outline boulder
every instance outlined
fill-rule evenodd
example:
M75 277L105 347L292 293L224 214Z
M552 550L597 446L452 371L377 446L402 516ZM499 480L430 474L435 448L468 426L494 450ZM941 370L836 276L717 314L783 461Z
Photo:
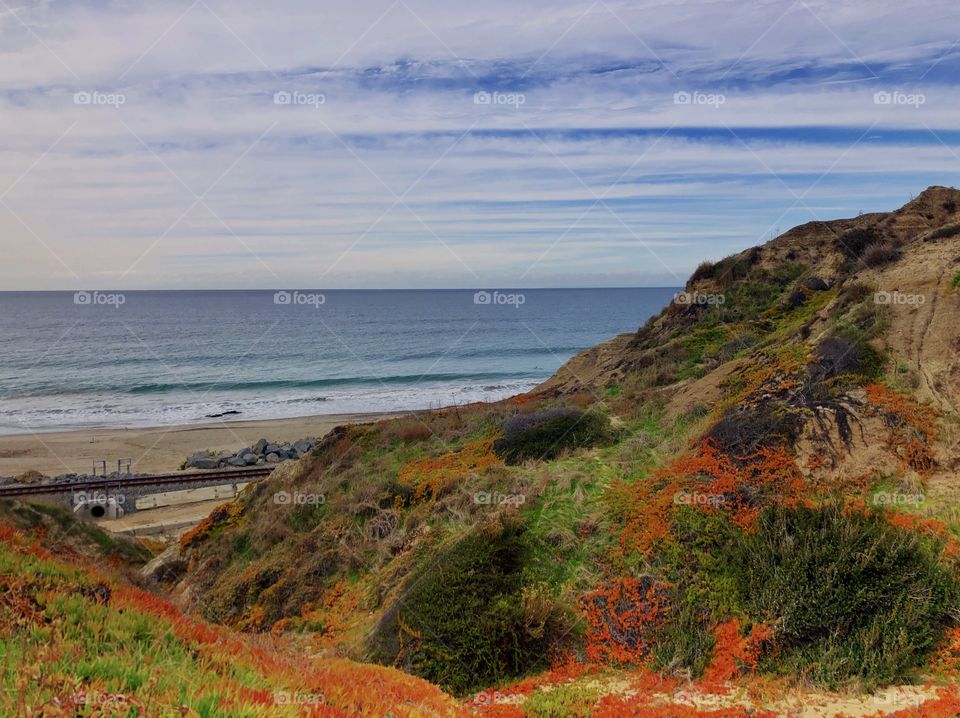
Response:
M254 453L250 452L242 455L241 458L244 465L255 465L260 457L259 457Z
M241 467L246 465L245 461L239 456L232 456L226 460L226 463L232 466Z
M142 567L140 571L142 576L149 581L160 583L170 582L178 579L187 570L187 562L181 554L179 544L175 542L169 547Z
M297 454L298 458L303 455L307 453L312 449L314 444L309 440L303 439L292 444L294 449Z
M267 439L261 438L255 445L253 449L254 453L260 455L264 454L265 450L269 443Z
M187 459L186 465L189 467L199 469L216 469L220 464L219 459L212 457L205 452L198 452Z
M281 460L280 456L275 452L270 452L265 456L267 463L279 463Z
M280 449L278 445L274 443L270 443L264 448L264 454L279 453Z

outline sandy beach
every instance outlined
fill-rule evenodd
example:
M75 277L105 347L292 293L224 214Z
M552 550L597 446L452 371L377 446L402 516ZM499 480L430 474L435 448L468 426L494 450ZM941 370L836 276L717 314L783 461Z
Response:
M108 471L116 469L118 459L130 459L132 471L152 473L177 470L188 455L201 450L236 450L253 444L260 438L281 442L313 437L321 437L337 425L375 420L399 414L339 414L256 421L215 421L210 423L144 428L105 428L46 433L0 436L0 476L15 476L30 469L52 476L69 472L90 473L94 461L106 460Z

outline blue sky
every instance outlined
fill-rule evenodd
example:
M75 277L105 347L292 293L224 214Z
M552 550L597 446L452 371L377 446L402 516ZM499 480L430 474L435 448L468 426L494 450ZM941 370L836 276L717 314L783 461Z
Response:
M0 240L7 261L0 264L0 289L158 288L607 286L680 284L698 262L748 247L802 222L895 208L930 184L956 185L960 176L960 7L951 2L834 1L526 2L299 2L32 2L8 0L0 5Z

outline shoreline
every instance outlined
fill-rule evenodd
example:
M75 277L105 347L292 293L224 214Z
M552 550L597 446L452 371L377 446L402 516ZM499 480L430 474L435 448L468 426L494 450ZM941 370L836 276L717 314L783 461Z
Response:
M418 413L412 411L312 415L280 419L246 420L230 420L148 427L101 427L44 432L0 435L0 476L16 476L31 469L50 476L73 472L90 473L94 461L107 460L107 472L116 470L118 460L130 459L132 472L157 473L178 470L182 462L193 453L204 450L236 450L255 443L262 437L274 442L295 441L305 438L320 438L339 424L362 423Z

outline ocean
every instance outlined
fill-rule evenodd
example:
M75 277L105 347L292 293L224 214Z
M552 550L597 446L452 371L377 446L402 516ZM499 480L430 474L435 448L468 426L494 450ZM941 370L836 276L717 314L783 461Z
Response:
M306 415L409 410L497 399L528 390L544 380L575 353L625 331L635 330L670 301L676 288L609 289L441 290L217 291L49 292L0 292L0 434L10 434L92 427L145 427L209 421L214 414L240 420L286 418Z

